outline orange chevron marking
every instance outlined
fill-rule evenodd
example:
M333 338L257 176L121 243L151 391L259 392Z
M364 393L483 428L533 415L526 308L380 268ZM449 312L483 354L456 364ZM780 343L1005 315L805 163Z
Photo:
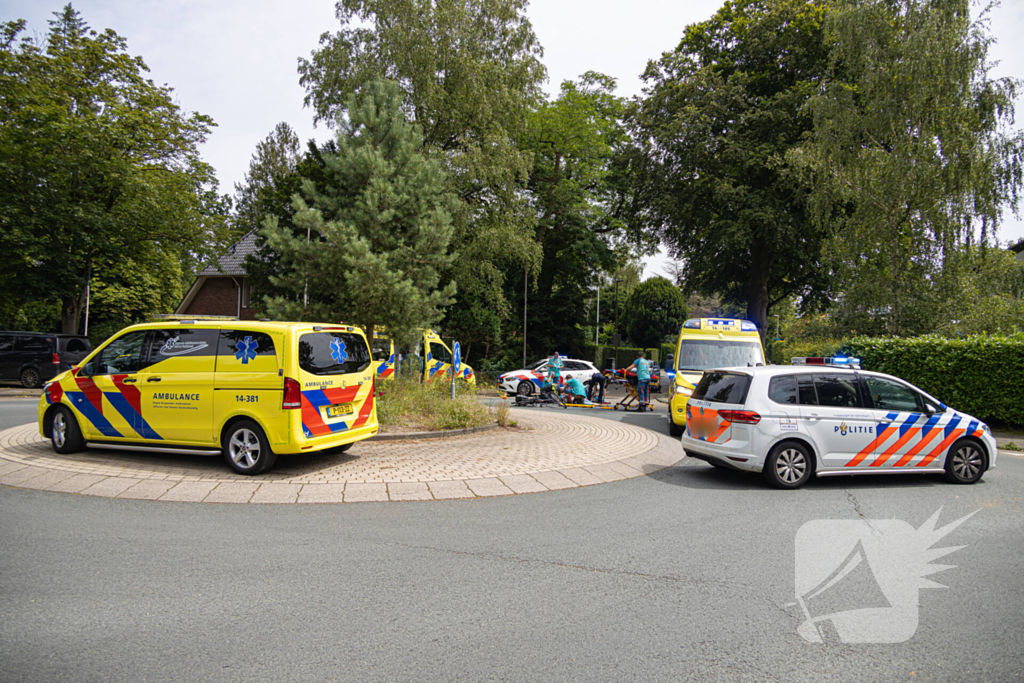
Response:
M902 467L912 460L923 448L933 440L936 435L942 432L942 428L933 428L928 434L922 437L922 440L896 462L892 467Z
M726 430L731 426L731 422L727 420L723 420L719 427L719 429L715 436L711 441L717 443L718 438L724 434Z
M939 454L943 452L957 439L967 430L961 429L956 429L947 437L932 451L922 461L917 464L917 467L922 467L927 465L937 458Z
M896 430L886 429L883 436L877 436L850 461L844 467L854 467L858 465L876 450L876 448L886 441L890 436L889 432Z
M870 466L873 467L878 467L882 465L921 430L917 427L911 428L891 446L882 453Z

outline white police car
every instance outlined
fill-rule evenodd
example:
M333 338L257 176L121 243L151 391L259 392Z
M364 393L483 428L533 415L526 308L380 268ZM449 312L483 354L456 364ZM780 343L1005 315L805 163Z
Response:
M996 464L997 444L987 425L969 415L950 409L930 395L893 376L860 370L856 359L793 358L794 365L735 368L705 371L687 405L687 428L681 440L685 454L719 467L762 473L769 483L781 488L797 488L814 476L898 473L942 473L953 483L972 484Z
M526 396L538 392L547 372L547 364L549 359L545 358L524 369L507 372L498 377L498 389L510 395L516 394ZM576 359L563 358L561 376L564 380L573 377L582 382L586 382L590 380L593 374L599 372L592 362Z

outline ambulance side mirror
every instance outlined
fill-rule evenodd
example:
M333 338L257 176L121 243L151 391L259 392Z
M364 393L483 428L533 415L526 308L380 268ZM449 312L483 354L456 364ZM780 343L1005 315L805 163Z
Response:
M90 377L94 375L96 369L95 362L91 362L82 366L80 371L77 375L84 377Z

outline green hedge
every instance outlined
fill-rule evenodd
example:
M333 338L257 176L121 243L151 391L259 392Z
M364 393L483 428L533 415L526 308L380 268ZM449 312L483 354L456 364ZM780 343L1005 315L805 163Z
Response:
M979 335L958 339L949 339L932 335L913 338L852 338L842 343L838 351L860 358L862 368L891 374L914 384L950 406L984 420L1024 426L1024 332L1008 336Z

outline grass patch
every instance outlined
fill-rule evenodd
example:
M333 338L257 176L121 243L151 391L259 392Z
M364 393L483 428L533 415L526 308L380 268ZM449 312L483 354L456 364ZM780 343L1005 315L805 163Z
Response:
M1015 443L1011 441L1007 441L999 445L999 448L1003 450L1015 451L1019 451L1024 450L1019 446Z
M460 381L456 386L456 399L451 399L451 385L446 382L424 383L400 377L395 379L379 382L377 408L378 420L384 431L437 431L474 428L492 424L499 419L496 409L488 408L477 399L475 388Z

